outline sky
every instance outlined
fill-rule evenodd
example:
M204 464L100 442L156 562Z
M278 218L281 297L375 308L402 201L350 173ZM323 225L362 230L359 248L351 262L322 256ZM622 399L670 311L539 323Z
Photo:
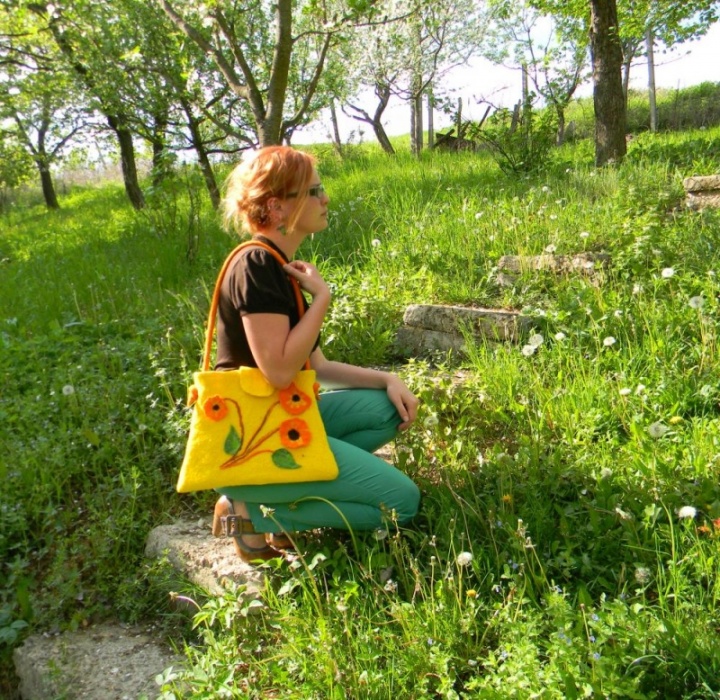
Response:
M468 66L454 68L443 80L444 84L453 90L454 98L463 97L462 113L465 118L480 120L486 109L486 104L478 104L483 98L498 106L510 107L521 98L521 76L519 70L496 66L486 60L478 59ZM661 53L656 47L655 54L655 81L658 88L681 88L707 81L720 82L720 23L715 23L706 36L697 41L686 43L667 53ZM389 135L407 134L410 130L409 108L398 100L393 100L388 107L382 121ZM292 142L299 144L330 140L330 124L329 115L324 115L324 119L297 133ZM359 130L365 131L362 140L375 141L371 126L339 115L340 136L343 141L347 141L353 131L355 143L360 137ZM645 89L648 83L647 64L644 58L632 65L630 77L630 88ZM451 117L436 112L434 119L436 132L451 127ZM577 97L592 96L592 84L588 82L579 89ZM376 104L371 94L368 101L368 111L372 113Z

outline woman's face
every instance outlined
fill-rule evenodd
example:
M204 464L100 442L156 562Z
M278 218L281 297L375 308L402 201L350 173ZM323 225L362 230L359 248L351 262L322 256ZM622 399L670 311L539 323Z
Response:
M288 219L292 218L297 206L301 206L294 224L294 231L303 235L308 235L325 229L328 224L328 211L329 197L325 192L315 168L307 190L307 196L301 205L293 198L286 200L289 204Z

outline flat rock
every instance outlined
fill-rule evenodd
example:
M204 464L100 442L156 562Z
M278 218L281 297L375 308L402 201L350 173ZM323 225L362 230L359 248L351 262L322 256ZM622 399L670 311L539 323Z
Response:
M183 659L152 637L153 628L115 624L101 624L82 630L55 635L39 634L30 637L14 651L14 660L17 674L20 679L19 693L24 700L135 700L156 698L160 692L154 678L168 667L182 665Z
M687 192L686 203L687 207L693 210L699 210L709 208L720 208L720 190L712 192Z
M684 189L689 193L712 191L716 191L720 190L720 175L712 175L708 176L692 176L684 179L683 182Z
M579 272L585 274L592 274L609 266L611 257L606 253L595 253L587 252L570 255L543 254L535 256L505 255L500 258L497 266L499 270L517 273L528 271L538 271L542 270L558 273Z
M191 581L211 594L222 595L230 584L245 584L249 593L256 593L262 585L264 578L261 570L242 561L237 555L231 538L216 538L212 535L210 518L192 522L182 521L167 525L158 526L151 531L146 542L146 556L150 558L160 558L167 555L168 562Z
M420 356L437 352L463 352L465 347L465 338L463 333L467 332L479 340L487 340L497 342L509 341L514 342L518 340L519 336L531 327L531 320L512 310L487 309L449 305L409 305L406 310L403 318L404 324L398 331L395 345L399 353L405 356Z

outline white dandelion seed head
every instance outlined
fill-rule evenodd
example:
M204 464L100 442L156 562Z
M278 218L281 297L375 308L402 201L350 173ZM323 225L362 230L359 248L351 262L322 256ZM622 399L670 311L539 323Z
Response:
M524 346L523 347L521 351L523 355L523 356L528 357L532 356L536 351L538 347L529 344Z
M638 384L638 386L636 388L635 393L638 395L642 394L645 391L646 387L644 384Z
M378 247L381 246L381 242L380 240L376 238L371 241L371 245L374 247Z
M636 581L640 584L644 584L648 582L651 577L651 572L647 567L639 566L636 568L634 576Z
M670 267L666 267L668 268L664 268L661 272L661 277L664 279L668 279L674 276L675 272L674 268Z
M481 211L474 214L476 220L477 220L483 217L485 212Z
M69 396L74 394L75 392L75 388L71 385L69 384L62 387L62 394L66 396Z
M643 289L642 285L638 283L634 283L632 290L632 295L637 295L642 293Z
M690 307L697 310L701 309L704 303L704 300L702 296L694 296L690 298L688 303Z
M556 333L554 337L556 341L561 341L566 339L566 334L560 331Z
M434 414L429 414L425 419L423 423L426 428L432 428L438 425L439 421L438 417Z
M619 390L619 394L622 396L626 396L630 394L631 393L631 389L627 387L624 387Z
M668 432L669 428L663 422L657 421L648 426L647 431L650 436L655 439L661 438Z
M584 231L579 233L579 236L581 239L585 239L589 237L590 235L590 233L586 231Z
M531 336L528 340L528 344L536 348L540 346L544 341L544 337L539 333Z
M612 470L608 467L604 467L601 471L600 475L602 479L609 479L613 474Z
M551 254L556 252L557 248L555 244L550 244L545 247L544 251Z
M374 535L376 540L379 541L386 539L388 537L388 533L387 529L382 528L378 528L375 532Z
M695 507L691 506L683 506L677 511L678 518L683 519L693 519L697 516L697 511Z
M605 338L604 337L603 344L605 347L610 347L614 345L617 342L615 338L611 336L609 336Z
M551 188L549 186L545 185L540 189L545 193L549 193L551 190Z
M457 557L456 561L459 566L464 567L468 566L472 562L473 558L472 553L466 551L462 551Z

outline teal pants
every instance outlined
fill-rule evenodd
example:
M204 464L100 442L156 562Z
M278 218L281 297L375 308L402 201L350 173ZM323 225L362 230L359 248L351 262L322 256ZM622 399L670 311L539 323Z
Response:
M256 532L299 531L323 527L343 529L366 530L381 527L393 510L399 523L407 522L416 514L420 496L418 488L405 474L371 453L395 438L401 418L383 390L353 389L321 393L319 407L331 448L340 470L336 480L273 485L218 488L219 493L246 504ZM263 516L260 505L274 510L272 518Z

